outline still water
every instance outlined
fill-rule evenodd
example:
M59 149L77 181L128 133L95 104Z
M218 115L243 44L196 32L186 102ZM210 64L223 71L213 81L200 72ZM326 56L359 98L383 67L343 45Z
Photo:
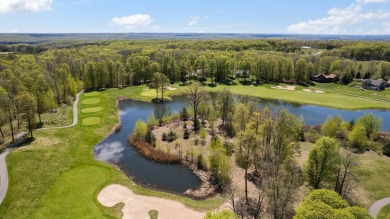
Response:
M120 168L123 172L137 183L151 187L175 193L182 193L190 188L194 189L201 185L201 180L189 169L183 165L173 164L161 164L145 159L135 150L129 144L127 138L132 133L136 120L146 120L152 113L158 118L165 114L169 114L179 112L181 108L188 105L184 98L179 96L173 98L173 100L164 104L155 104L146 102L131 100L120 101L118 106L122 127L120 131L109 136L94 148L94 157L98 160L114 164ZM258 99L258 103L260 108L268 107L274 111L285 109L298 116L303 116L306 125L311 125L322 124L329 115L336 116L340 115L345 121L354 120L367 113L372 113L377 116L382 117L382 130L386 131L390 131L390 111L376 110L370 110L352 111L335 109L317 106L297 104L278 100L272 100Z

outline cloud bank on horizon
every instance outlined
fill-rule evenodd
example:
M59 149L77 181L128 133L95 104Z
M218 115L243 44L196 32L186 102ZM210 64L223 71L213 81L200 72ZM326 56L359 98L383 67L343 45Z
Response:
M159 0L142 1L134 0L118 1L96 0L0 0L0 21L6 20L0 27L0 33L37 32L45 33L55 32L59 33L80 32L162 32L205 33L287 33L310 34L390 34L390 0L361 0L331 1L312 1L298 0L294 2L287 0L275 0L271 2L266 0L250 1L242 4L234 0L219 0L209 1L205 0L181 1L168 0L163 2Z
M375 11L363 12L363 8L364 8L366 4L375 3L385 3L390 1L388 0L356 0L356 3L352 3L351 5L346 8L339 8L335 7L327 11L328 16L323 18L292 24L287 27L287 31L291 33L314 34L348 34L349 30L349 27L360 24L362 22L378 22L382 21L382 26L385 28L381 31L373 32L370 34L381 34L390 33L390 28L388 28L388 22L384 21L385 19L390 17L390 11L385 11L381 10Z

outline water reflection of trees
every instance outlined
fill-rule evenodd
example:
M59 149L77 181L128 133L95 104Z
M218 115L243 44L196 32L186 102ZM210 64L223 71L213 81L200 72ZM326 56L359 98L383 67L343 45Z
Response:
M154 113L155 117L158 119L162 118L165 115L171 115L170 110L167 104L160 103L156 103L158 104L155 104Z

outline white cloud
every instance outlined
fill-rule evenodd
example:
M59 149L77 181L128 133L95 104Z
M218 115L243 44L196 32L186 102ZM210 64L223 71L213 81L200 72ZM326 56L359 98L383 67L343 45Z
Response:
M116 25L123 26L127 29L135 29L144 28L148 26L152 22L152 18L150 15L146 14L134 14L136 15L132 15L120 17L114 17L111 22L111 23Z
M190 20L188 24L188 26L192 26L198 24L199 23L198 20Z
M357 3L361 3L365 4L372 3L383 3L388 1L390 0L356 0Z
M209 16L202 16L204 17L200 16L194 16L190 17L190 20L187 25L189 26L193 26L198 24L201 20L205 20L209 19Z
M53 0L0 0L0 13L14 12L17 13L25 13L29 14L32 13L36 13L52 9L51 6Z
M301 22L288 26L287 30L288 32L299 33L326 34L338 34L347 32L346 28L351 25L358 24L364 21L369 21L387 18L390 17L390 12L381 11L362 13L362 4L353 4L348 7L343 9L339 8L333 8L328 11L328 16L326 17L314 20L310 20L305 22ZM366 0L364 1L370 1Z

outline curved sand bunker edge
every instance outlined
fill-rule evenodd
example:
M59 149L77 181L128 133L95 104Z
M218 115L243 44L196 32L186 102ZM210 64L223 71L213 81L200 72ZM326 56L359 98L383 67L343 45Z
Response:
M149 218L148 212L153 209L157 210L160 218L184 218L189 219L193 218L195 219L199 218L200 219L204 217L206 213L195 211L186 207L182 203L166 199L155 197L137 195L132 191L128 188L124 186L116 184L113 184L106 187L99 193L97 198L99 202L103 205L107 207L112 207L118 203L122 202L126 205L122 208L123 218Z

